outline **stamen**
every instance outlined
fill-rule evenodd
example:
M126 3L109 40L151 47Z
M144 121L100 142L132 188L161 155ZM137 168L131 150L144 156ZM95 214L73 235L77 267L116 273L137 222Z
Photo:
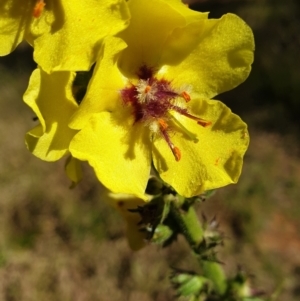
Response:
M162 78L159 79L155 76L158 70L155 70L144 65L139 70L137 73L138 80L133 84L129 82L129 85L120 91L124 104L132 106L132 111L134 115L135 123L142 122L148 127L153 138L158 132L165 140L173 154L176 161L181 161L181 150L173 144L169 135L170 126L169 122L185 135L185 138L198 143L197 135L191 132L177 119L175 115L180 114L193 120L203 127L209 126L213 123L192 115L189 113L188 102L190 102L193 94L191 85L184 85L179 88L174 88L171 81L163 78L163 72L162 74ZM43 3L44 0L35 0Z
M140 103L146 103L154 99L155 97L156 89L155 84L151 85L149 84L149 80L140 80L138 84L138 85L135 86L135 88L138 94L137 93L137 98Z
M197 121L197 124L202 125L200 126L206 127L210 126L212 123L213 122L203 120L203 118L201 121L201 119Z
M44 2L44 0L38 0L36 3L36 4L33 10L33 17L38 18L41 16L43 10L45 5L47 5Z
M179 149L178 147L177 149L177 147L173 145L173 148L171 148L172 151L176 161L178 161L176 162L180 161L181 157L181 153Z
M199 141L196 134L193 133L188 130L178 119L169 113L168 114L169 118L173 120L172 121L175 125L179 127L181 131L183 131L189 138L195 142L198 142Z
M185 91L184 90L181 94L181 96L186 100L184 101L189 102L191 99L190 95Z
M181 153L178 147L174 146L174 145L171 141L169 136L166 130L167 130L168 126L166 122L162 119L159 119L158 121L160 128L160 130L162 134L163 135L165 140L170 148L174 156L176 161L178 162L181 158Z
M162 119L159 119L158 122L160 126L161 129L166 130L168 127L167 123Z
M206 127L210 126L212 123L213 122L207 121L198 117L192 115L184 111L180 110L181 111L177 111L181 114L193 120L197 121L197 124L202 125L200 126ZM172 108L175 110L176 110L176 107Z

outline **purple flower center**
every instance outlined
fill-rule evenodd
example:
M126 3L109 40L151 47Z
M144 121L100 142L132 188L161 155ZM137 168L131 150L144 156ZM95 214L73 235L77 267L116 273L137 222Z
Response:
M138 76L138 80L136 84L131 83L126 87L120 91L124 104L132 107L134 116L135 123L140 122L146 122L154 133L160 132L160 133L169 146L176 160L179 161L181 157L181 151L172 143L168 132L170 128L167 121L173 116L169 114L169 111L174 111L194 120L199 124L203 126L207 126L211 123L188 113L187 104L190 100L190 96L188 92L183 89L174 89L168 80L155 78L154 74L152 69L142 65L137 74Z

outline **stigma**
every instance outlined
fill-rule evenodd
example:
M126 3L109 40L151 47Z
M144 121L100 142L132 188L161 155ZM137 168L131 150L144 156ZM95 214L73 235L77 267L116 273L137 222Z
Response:
M182 156L181 150L175 145L174 145L170 136L170 132L175 132L171 125L175 115L170 112L176 112L194 121L199 125L203 127L207 127L211 125L211 122L198 117L191 114L188 109L188 104L191 100L191 87L187 85L177 88L173 87L171 82L163 78L160 79L156 78L152 69L145 66L142 66L137 74L138 78L135 82L128 82L128 86L120 91L121 98L124 104L132 107L134 116L134 123L143 123L148 126L150 130L154 135L154 140L160 137L165 140L176 161L180 161ZM183 126L179 129L185 131ZM177 119L175 123L179 122Z

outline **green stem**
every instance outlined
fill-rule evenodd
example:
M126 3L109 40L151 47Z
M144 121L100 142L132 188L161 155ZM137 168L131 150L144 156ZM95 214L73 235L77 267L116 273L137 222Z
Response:
M201 265L203 270L204 276L205 276L211 280L214 285L215 290L220 294L223 295L226 291L227 287L226 280L226 276L222 267L219 263L215 262L207 261L201 261Z
M171 210L170 212L177 225L189 244L193 251L197 254L197 248L201 242L204 238L204 231L196 213L195 209L191 206L186 210L181 210L181 206L183 203L181 199L177 204L174 202L171 203ZM214 289L221 295L225 293L226 289L226 277L224 271L222 267L219 263L209 261L199 260L199 264L201 265L203 272L204 276L211 280L214 286Z
M203 239L203 230L196 213L193 207L191 205L187 210L183 210L179 208L172 201L171 205L171 208L170 208L172 216L176 222L177 226L179 227L180 231L184 236L191 247L192 247L194 251L195 249Z

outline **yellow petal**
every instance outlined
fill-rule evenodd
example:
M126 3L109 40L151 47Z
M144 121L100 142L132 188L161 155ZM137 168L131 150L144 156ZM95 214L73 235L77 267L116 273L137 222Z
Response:
M78 184L81 181L82 177L82 173L81 162L73 157L71 156L69 156L66 161L65 168L66 173L69 178L72 182L71 188L72 188Z
M48 0L45 2L42 0L30 0L26 1L22 0L5 0L0 6L0 55L5 55L13 51L22 40L27 40L31 45L36 37L42 35L43 33L50 32L52 27L57 25L59 6L57 1L52 0ZM46 48L52 42L47 41Z
M146 245L146 232L142 232L138 224L141 220L141 216L136 212L132 212L128 210L139 208L137 206L143 206L146 202L131 195L115 194L109 193L107 199L108 203L116 209L122 216L126 220L127 226L126 234L130 248L136 251L140 249Z
M41 69L36 69L31 76L28 88L24 95L24 101L35 113L41 124L34 128L26 134L26 142L29 149L34 155L46 161L55 161L59 159L68 152L69 144L76 131L69 128L68 123L71 116L74 113L78 106L73 98L71 90L72 83L74 78L74 74L70 72L57 72L49 75Z
M175 10L181 15L185 18L186 24L188 24L199 20L200 19L207 19L208 15L208 13L204 13L196 11L193 10L188 7L189 6L185 4L180 0L160 0L170 6L173 10Z
M47 72L58 70L69 70L73 71L84 70L89 70L92 64L95 62L97 53L102 39L106 36L115 34L127 26L129 15L126 2L123 0L103 0L99 1L83 0L78 1L72 0L63 0L65 1L53 2L53 11L54 21L50 31L41 35L34 40L34 49L35 47L34 57L38 64Z
M150 144L146 137L147 132L143 126L133 126L133 121L130 117L131 111L124 108L114 114L103 112L92 116L86 125L73 139L70 145L70 150L73 156L83 161L87 161L94 169L99 180L110 190L115 193L121 193L132 194L140 198L145 198L144 194L150 171Z
M106 110L111 111L117 108L122 110L122 103L119 91L124 88L127 83L117 67L116 60L121 50L125 48L126 44L121 39L113 37L107 37L104 41L102 48L98 57L98 60L88 87L86 94L77 111L72 118L69 126L75 129L81 129L93 114Z
M32 13L35 3L34 1L14 0L4 0L0 5L0 55L6 55L13 51L17 46L24 38L25 32L29 26L32 19Z
M172 8L172 4L184 7L183 3L178 5L178 1L170 1L152 0L131 0L127 2L130 9L131 17L130 23L127 29L118 35L127 43L128 48L124 50L120 59L120 66L126 76L130 78L135 77L140 67L146 64L149 67L159 67L161 53L167 38L174 28L186 25L186 20L176 9Z
M165 78L172 80L173 86L191 85L194 92L198 94L201 98L211 98L225 91L232 89L244 81L248 76L250 72L253 60L254 42L252 31L243 20L232 14L228 14L217 20L201 20L184 28L178 29L172 40L170 37L169 43L179 52L178 59L184 59L180 62L174 58L172 63L179 63L165 68ZM172 61L166 59L171 65ZM169 56L167 51L165 57ZM185 44L188 48L184 49Z
M208 26L210 23L206 22L206 19L201 18L192 22L183 27L179 27L174 29L167 39L162 53L161 60L164 65L176 65L181 63L199 44L208 30ZM167 69L172 72L171 68Z
M193 114L206 120L212 122L212 126L203 127L195 121L181 115L173 113L179 124L173 123L174 135L171 135L171 141L181 151L181 158L179 162L176 161L172 153L165 140L159 137L154 140L153 155L154 164L162 179L169 184L181 195L187 197L191 197L199 194L204 191L213 189L237 182L241 172L243 157L249 142L249 136L247 130L247 125L236 115L231 112L230 109L220 102L215 100L198 100L191 109ZM192 135L187 132L197 135L197 140L193 139Z

